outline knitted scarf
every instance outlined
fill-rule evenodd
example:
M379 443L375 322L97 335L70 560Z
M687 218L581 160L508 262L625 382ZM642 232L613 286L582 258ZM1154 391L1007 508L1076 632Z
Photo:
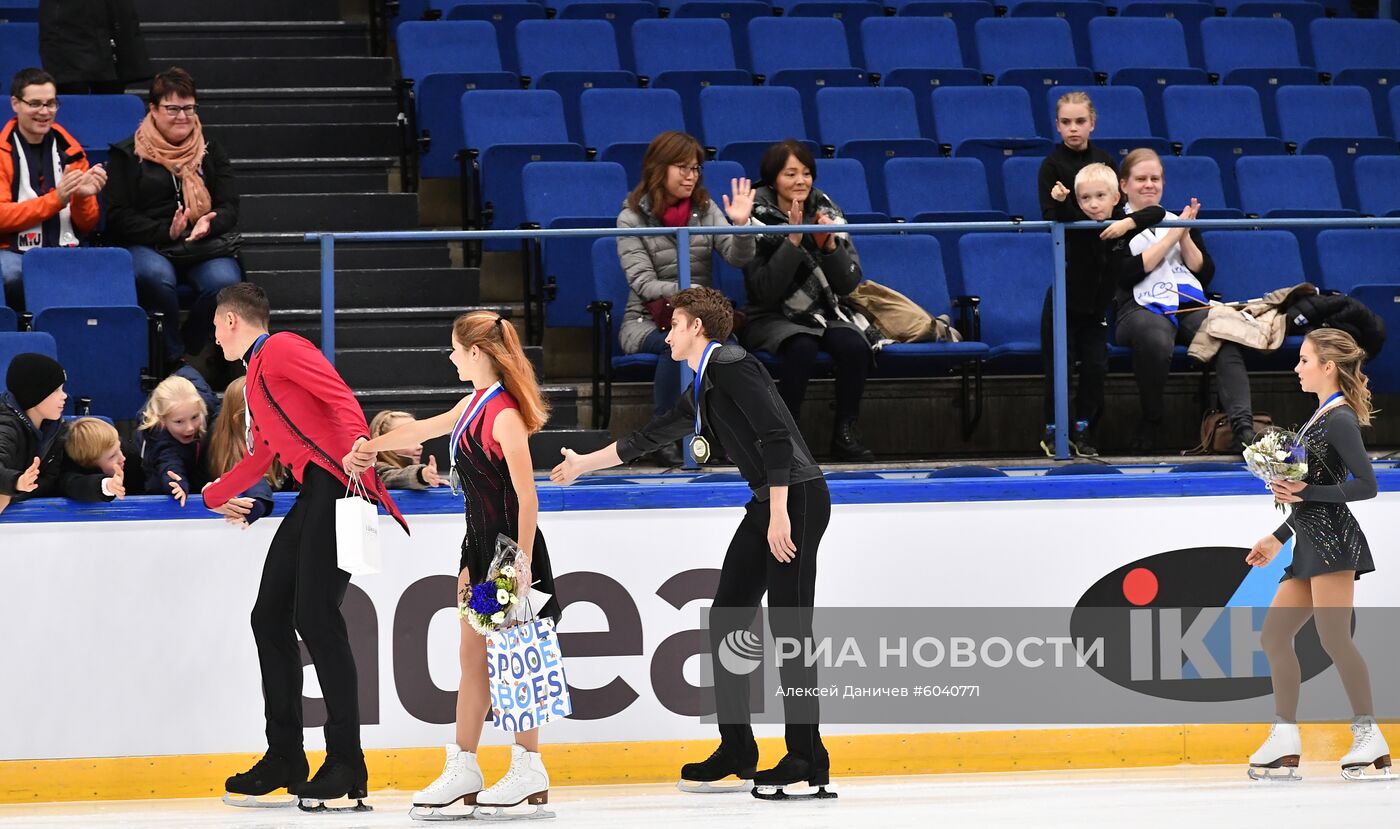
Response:
M156 128L153 114L148 112L135 133L135 150L139 158L161 165L175 177L184 207L190 211L191 220L196 220L208 213L212 205L211 198L201 174L202 165L207 149L202 132L202 126L197 116L191 116L194 128L181 145L171 144Z

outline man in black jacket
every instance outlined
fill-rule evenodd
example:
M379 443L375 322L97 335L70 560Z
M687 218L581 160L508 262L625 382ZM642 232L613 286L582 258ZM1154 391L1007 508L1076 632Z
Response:
M805 642L810 638L818 546L830 519L830 496L822 474L766 369L739 345L721 345L731 334L734 311L725 296L712 288L691 287L672 296L672 326L667 338L674 359L687 361L697 378L672 410L636 432L599 451L582 456L564 448L564 461L553 470L551 480L565 485L584 473L620 464L688 436L693 455L702 462L712 453L711 441L717 440L754 492L726 554L712 607L746 610L712 615L710 629L712 653L727 632L746 628L766 591L775 638ZM818 697L808 692L817 687L816 669L799 659L784 660L779 668L784 694L787 752L775 769L757 772L758 752L750 724L747 677L733 675L715 658L714 672L721 745L706 762L688 764L681 770L683 779L707 784L734 774L757 785L779 787L806 780L814 788L828 785L830 760L820 738Z
M59 363L44 355L24 352L13 359L6 373L7 390L0 398L0 495L17 501L33 497L62 496L85 501L110 500L121 492L121 480L97 474L80 474L65 458L66 429L62 419L67 396L63 388L65 374Z

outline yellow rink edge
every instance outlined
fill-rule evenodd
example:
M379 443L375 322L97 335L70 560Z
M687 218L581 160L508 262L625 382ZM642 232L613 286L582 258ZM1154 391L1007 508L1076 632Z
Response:
M1269 726L1232 724L1062 728L896 734L824 736L834 777L1139 767L1244 762L1266 737ZM251 767L260 754L210 754L165 756L0 761L0 803L202 797L222 795L225 777ZM695 741L653 741L628 743L544 744L542 748L553 786L673 782L682 763L705 759L717 744L713 738ZM440 775L444 758L442 747L365 750L371 789L418 790ZM1340 758L1351 743L1347 724L1303 724L1303 752L1306 759ZM509 762L508 746L495 745L482 748L478 757L488 780L503 773ZM782 738L759 739L763 767L773 765L783 754ZM322 752L308 753L313 774L324 756Z

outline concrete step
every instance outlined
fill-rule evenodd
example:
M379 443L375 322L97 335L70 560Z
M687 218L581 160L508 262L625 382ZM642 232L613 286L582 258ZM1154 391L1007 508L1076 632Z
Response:
M231 157L239 159L298 158L398 157L401 141L401 130L395 122L386 121L377 123L307 123L270 125L262 123L225 125L210 128L209 135L216 137Z
M143 23L141 29L151 55L199 55L205 57L309 57L367 55L369 50L368 31L365 24L334 20L317 21L248 21Z
M226 57L208 57L196 55L168 55L152 59L156 66L173 64L181 66L191 73L200 89L236 89L285 87L293 83L301 87L390 87L393 79L393 64L390 58L356 56L316 57L257 57L253 59L233 59Z
M478 270L463 268L347 269L337 267L336 272L336 308L341 309L392 307L458 307L478 304ZM245 277L266 290L274 308L320 308L320 270L303 270L262 271L248 270Z
M390 172L397 160L389 157L366 157L362 158L304 158L234 159L233 163L237 176L238 189L241 195L292 195L299 194L387 192L390 181Z
M187 0L135 0L139 19L145 24L164 22L237 21L316 21L333 20L340 17L340 0L241 0L200 0L194 3Z
M418 229L417 196L411 193L381 193L333 193L247 196L241 200L240 228L247 232L302 233L316 231L385 231Z
M412 268L434 269L452 267L452 259L448 243L413 242L409 243L344 243L336 246L335 261L337 269L358 270ZM245 233L240 258L246 270L258 271L320 270L320 250L318 245L304 241L300 233Z
M202 122L208 127L235 124L286 124L375 123L396 121L399 111L398 96L388 86L319 88L290 85L298 82L295 77L276 87L261 89L200 89L200 113Z

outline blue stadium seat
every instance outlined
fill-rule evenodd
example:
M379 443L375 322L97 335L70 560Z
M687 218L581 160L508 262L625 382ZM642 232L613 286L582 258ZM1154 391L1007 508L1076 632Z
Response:
M1002 221L1009 219L1007 213L993 207L984 166L978 159L969 157L955 158L895 158L887 162L884 175L889 189L890 213L907 221L926 222ZM958 246L962 233L955 231L934 231L929 235L938 242L943 255L943 270L954 294L962 294L962 265ZM1041 159L1012 157L1008 162L1028 161L1038 166Z
M517 27L516 34L522 78L529 78L532 88L554 90L561 95L569 140L581 144L583 140L578 98L586 88L638 88L635 73L622 69L611 25L605 20L549 20L523 22Z
M1400 138L1400 87L1391 89L1388 97L1389 101L1389 107L1391 118L1390 124L1391 130L1391 134L1397 138ZM1383 132L1386 127L1386 123L1382 120L1378 120L1378 124Z
M978 20L996 16L995 5L987 0L894 0L890 5L896 8L899 17L939 17L952 21L957 28L964 64L971 67L980 65L976 44L975 27Z
M508 72L519 74L519 61L515 35L516 27L522 22L528 20L544 20L548 12L542 4L534 2L503 0L499 2L481 2L477 0L471 0L455 6L444 14L444 21L479 21L489 23L495 29L501 65Z
M1118 17L1170 18L1181 23L1189 64L1202 70L1205 66L1200 30L1201 21L1216 15L1214 3L1197 0L1132 0L1118 8Z
M1389 228L1371 229L1348 229L1326 229L1318 234L1317 241L1322 288L1348 293L1361 284L1387 284L1400 285L1400 229Z
M458 175L459 168L454 156L463 146L462 125L459 111L461 95L466 91L481 89L519 89L519 80L513 72L504 71L498 50L496 30L487 22L465 21L407 21L398 26L396 35L402 76L403 110L416 120L410 127L417 143L419 175L429 178L450 178Z
M807 136L800 94L790 87L707 87L699 94L705 146L717 148L717 158L738 161L749 174L757 174L762 155L772 143L791 137L803 139ZM816 155L816 143L808 142ZM763 113L763 118L755 118L754 113Z
M800 92L807 134L816 134L818 121L815 99L818 90L835 87L868 86L864 71L855 67L850 58L844 27L834 18L755 18L749 24L749 41L753 70L771 86L792 86Z
M953 155L979 158L986 169L988 185L995 209L1005 209L1001 166L1006 158L1016 155L1043 156L1049 152L1052 143L1036 134L1028 96L1024 88L1014 87L945 87L932 92L932 105L939 141L950 147Z
M649 87L675 90L681 97L685 122L691 134L704 141L699 99L702 90L708 86L752 85L751 75L737 66L728 26L720 19L641 20L633 24L632 36L638 75L648 79ZM681 5L681 12L692 5L710 5L709 3Z
M1104 74L1113 85L1132 85L1140 89L1143 93L1154 135L1167 135L1166 120L1162 105L1162 91L1172 85L1191 84L1207 85L1210 81L1204 70L1192 66L1187 53L1182 24L1175 19L1142 17L1102 17L1090 20L1089 31L1095 71Z
M1037 157L1015 157L1006 160L1003 166L1003 181L1008 215L1034 221L1043 218L1039 200L1038 183L1039 170L1044 159ZM1073 187L1071 182L1063 182L1069 187Z
M16 312L4 304L3 300L0 300L0 332L14 332L17 328L18 320Z
M132 136L145 115L146 107L141 98L134 95L77 95L63 96L60 122L80 143L90 164L106 163L109 146Z
M1178 86L1166 88L1162 97L1169 139L1180 144L1188 155L1204 155L1215 159L1220 168L1227 201L1232 205L1240 204L1234 173L1234 161L1241 156L1284 155L1286 150L1283 140L1267 135L1257 93L1248 86Z
M10 22L0 24L0 77L11 79L20 69L42 65L38 50L38 22Z
M930 139L921 136L912 92L901 87L868 88L832 88L820 90L816 96L822 145L835 149L836 156L858 159L863 165L874 205L883 211L888 206L883 168L886 160L898 157L930 157L940 155L938 145Z
M1312 87L1291 87L1278 90L1278 104L1282 138L1296 145L1301 153L1325 155L1332 160L1343 204L1350 208L1359 207L1353 168L1358 157L1374 155L1398 155L1400 151L1394 137L1380 137L1369 97L1363 88L1351 86L1316 86Z
M770 17L774 11L767 1L753 0L686 0L673 7L670 19L715 19L725 24L736 66L748 73L753 72L750 54L748 24L752 19ZM706 66L699 66L695 69L711 68Z
M1219 294L1229 303L1259 298L1274 290L1309 281L1296 236L1288 230L1213 230L1202 233L1204 243L1216 266L1215 276L1208 289Z
M1295 37L1291 24L1284 20L1264 18L1214 18L1203 21L1201 27L1207 70L1219 76L1223 83L1251 86L1258 94L1266 128L1270 134L1278 135L1278 119L1275 101L1276 90L1291 85L1318 85L1319 77L1315 69L1300 65Z
M651 140L660 133L667 131L684 131L686 127L679 94L670 89L586 89L580 97L580 113L585 147L596 150L598 160L616 162L623 165L628 183L640 181L642 159Z
M593 368L592 375L593 425L595 429L607 429L610 420L613 382L652 380L658 358L655 354L643 353L632 355L620 354L618 337L629 295L629 286L620 264L615 238L600 238L593 241L591 253L593 300L588 306L593 315L592 352Z
M852 158L823 158L818 161L818 178L815 185L834 200L850 223L889 222L889 216L882 212L877 212L872 205L869 186L865 169L860 161Z
M1091 19L1108 14L1108 10L1101 0L1021 0L1021 2L1007 2L1010 17L1033 17L1056 18L1065 21L1070 27L1078 66L1091 66L1092 59L1088 36L1088 24Z
M58 359L64 366L69 380L66 385L70 398L89 397L92 412L118 420L133 419L145 401L142 375L151 362L148 317L137 301L134 272L130 254L124 248L38 248L26 253L23 277L26 309L34 314L33 329L52 334L58 347Z
M622 70L635 71L632 27L637 21L657 18L657 6L649 0L586 0L586 2L573 2L559 10L558 20L601 20L610 24L613 30Z
M1034 124L1044 123L1048 118L1042 91L1046 86L1061 85L1092 86L1095 81L1092 71L1079 65L1069 24L1063 19L1052 17L1029 17L1025 18L996 18L977 21L976 32L982 72L994 77L999 86L1020 86L1028 92Z
M1391 115L1387 95L1393 88L1400 88L1400 21L1392 20L1315 19L1310 25L1316 69L1332 74L1333 85L1357 85L1366 87L1371 94L1378 125L1390 123Z
M461 166L465 226L469 229L513 229L525 221L521 187L521 169L532 161L580 161L585 159L584 147L569 140L564 118L563 104L558 93L551 90L478 90L461 95L460 111L466 152ZM495 251L517 249L519 244L509 241L484 242L484 249Z
M1342 206L1331 161L1323 156L1262 156L1241 158L1236 165L1241 197L1241 208L1248 214L1280 218L1304 216L1317 217L1355 217L1357 213ZM1315 274L1319 272L1316 244L1317 228L1296 228L1294 232L1301 248L1305 273Z
M607 161L581 162L539 162L526 165L522 172L522 188L527 223L544 228L614 227L630 187L626 173L621 165ZM584 236L539 240L521 240L528 313L533 304L540 321L552 327L587 328L593 320L587 306L594 298L590 262L593 239Z
M32 331L22 332L6 330L0 332L0 393L6 392L5 378L10 363L16 355L24 353L38 353L57 359L58 355L57 345L49 333ZM75 402L75 396L70 394L68 408L70 412Z
M38 0L0 0L0 22L38 22Z
M1152 149L1164 156L1172 153L1169 141L1154 135L1148 118L1145 100L1141 91L1134 86L1055 86L1045 90L1046 118L1041 121L1041 134L1053 142L1060 141L1055 127L1056 105L1060 96L1073 91L1081 91L1088 94L1097 113L1092 143L1119 159L1133 149L1142 148Z
M1077 462L1066 465L1052 467L1046 470L1045 476L1054 476L1093 475L1112 474L1122 474L1122 470L1117 467L1098 463L1084 462Z
M1204 156L1185 156L1179 157L1163 155L1161 159L1164 174L1162 204L1175 212L1179 212L1193 198L1197 198L1201 206L1200 218L1219 219L1244 218L1244 213L1237 208L1227 206L1219 166L1214 159Z
M1320 4L1306 0L1245 0L1236 4L1231 11L1231 16L1243 18L1252 17L1286 20L1293 25L1300 63L1305 66L1315 66L1309 29L1312 21L1325 16L1325 11Z
M1008 477L1007 473L994 467L970 465L955 466L939 468L929 472L926 476L930 479L937 479L950 478L954 479L969 478L981 478Z
M990 346L989 359L992 363L1006 362L1022 370L1032 367L1039 372L1040 340L1040 325L1044 295L1053 273L1053 244L1048 234L970 233L962 237L959 244L962 261L964 294L980 298L971 337Z
M933 89L944 85L979 86L983 83L981 72L964 64L956 25L949 19L934 17L884 17L865 20L861 28L867 68L873 75L879 74L882 86L907 88L914 93L921 133L927 137L935 134L929 95Z
M1349 294L1359 300L1382 318L1388 332L1400 331L1400 285L1387 284L1383 285L1358 285ZM1392 343L1390 348L1381 348L1380 353L1365 363L1365 372L1368 376L1370 389L1376 394L1392 394L1400 391L1400 350Z
M1359 209L1364 215L1379 216L1400 216L1400 159L1393 156L1375 156L1358 159L1354 166L1355 186L1357 191Z
M861 26L866 19L883 17L885 13L882 3L871 0L799 0L785 7L784 15L790 18L817 17L832 18L841 23L846 33L848 48L853 66L866 66L866 57L861 38ZM774 7L782 5L775 2Z

